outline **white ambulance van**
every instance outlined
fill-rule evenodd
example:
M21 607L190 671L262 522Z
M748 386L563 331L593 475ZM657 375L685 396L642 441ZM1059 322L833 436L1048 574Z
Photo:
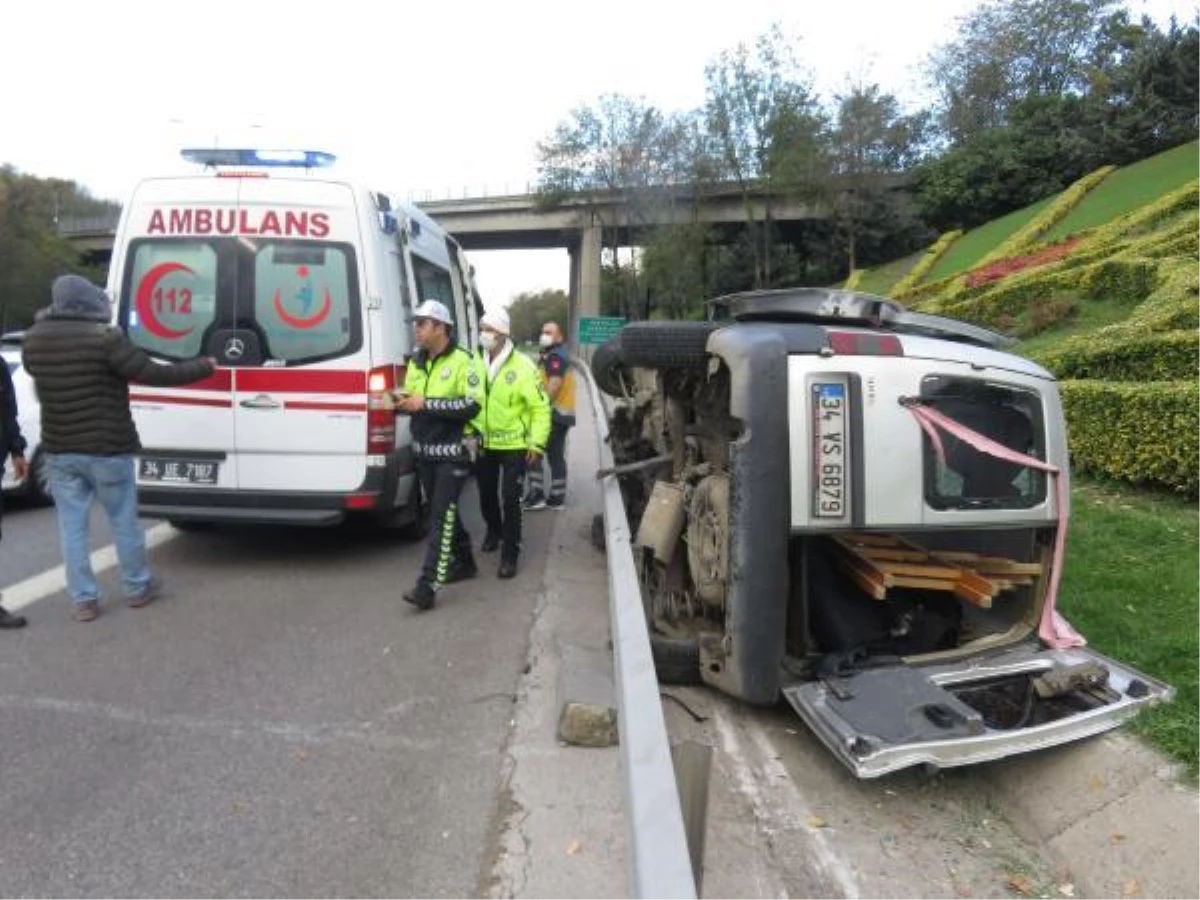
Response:
M152 357L166 361L211 355L219 368L201 382L175 387L130 386L131 406L143 445L138 472L140 513L188 527L201 523L336 524L355 514L417 534L423 529L423 505L416 479L407 419L395 415L389 392L400 385L413 348L412 310L422 299L439 299L453 312L459 343L473 348L482 307L466 258L457 242L417 207L322 172L334 157L317 151L183 150L184 158L200 167L196 174L143 180L123 208L108 279L118 325Z

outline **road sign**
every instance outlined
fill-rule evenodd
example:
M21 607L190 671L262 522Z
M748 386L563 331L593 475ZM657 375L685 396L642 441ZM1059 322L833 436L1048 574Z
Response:
M581 317L579 321L579 344L584 345L601 345L618 332L626 323L626 319L619 317Z

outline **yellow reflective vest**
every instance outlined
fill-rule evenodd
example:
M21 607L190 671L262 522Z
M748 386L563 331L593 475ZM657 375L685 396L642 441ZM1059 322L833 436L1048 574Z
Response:
M493 450L534 450L543 452L549 436L551 419L549 402L537 366L513 347L508 356L494 376L490 375L487 352L477 354L474 361L483 385L482 408L471 424L481 437L482 447Z

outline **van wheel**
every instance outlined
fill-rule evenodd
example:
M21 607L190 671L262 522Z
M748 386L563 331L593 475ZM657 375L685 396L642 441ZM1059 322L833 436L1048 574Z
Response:
M595 350L591 362L591 369L598 387L607 394L617 397L624 397L628 394L625 386L631 383L630 374L623 364L621 335L619 332Z
M653 660L659 683L669 685L697 685L701 683L699 653L699 646L697 640L675 639L651 635L650 640Z
M721 323L700 321L654 321L629 322L620 332L622 361L628 366L654 368L689 368L702 367L707 361L707 341L710 334L722 327Z

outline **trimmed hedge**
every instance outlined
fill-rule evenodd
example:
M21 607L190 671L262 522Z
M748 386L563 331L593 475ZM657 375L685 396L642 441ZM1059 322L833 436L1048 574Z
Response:
M1195 381L1150 382L1134 384L1086 380L1062 382L1061 392L1069 428L1069 443L1073 468L1077 471L1090 472L1139 484L1158 485L1195 498L1200 487L1200 385Z
M895 299L905 299L905 294L911 293L918 284L932 269L953 243L964 233L960 230L953 230L943 234L926 251L909 272L894 285L888 295Z
M1061 379L1101 379L1115 381L1165 381L1195 379L1200 375L1200 334L1194 330L1181 330L1165 334L1157 333L1131 335L1114 331L1103 335L1095 334L1066 342L1035 356L1036 360Z

